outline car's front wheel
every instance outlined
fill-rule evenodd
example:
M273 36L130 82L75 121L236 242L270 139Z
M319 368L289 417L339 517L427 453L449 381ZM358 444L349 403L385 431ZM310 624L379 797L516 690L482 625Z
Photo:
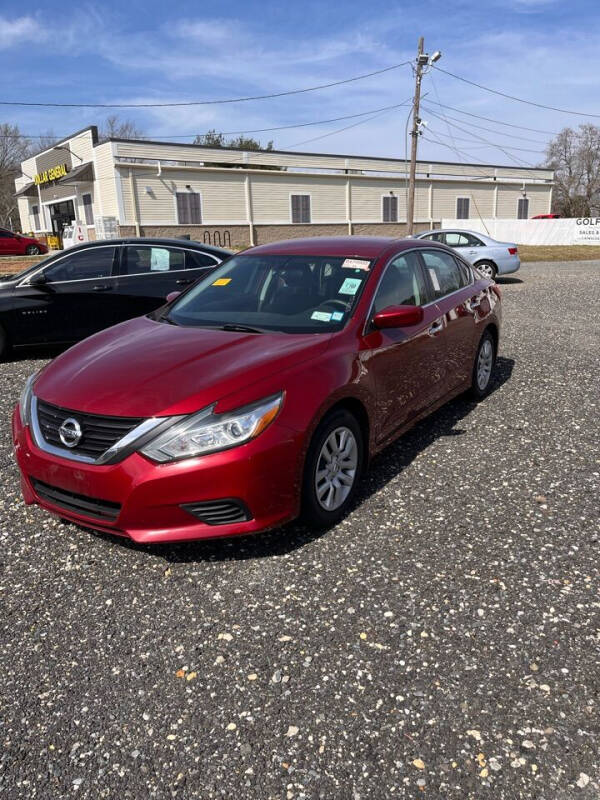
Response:
M326 416L319 426L313 437L306 459L303 486L302 509L302 518L306 522L317 527L327 527L334 524L346 514L352 503L364 464L364 445L362 432L356 419L348 410L340 409Z
M477 399L482 399L489 391L493 372L496 360L496 346L494 338L490 331L486 329L480 341L474 363L472 376L471 395Z
M497 274L497 270L496 265L489 261L482 261L475 264L476 269L484 275L487 279L495 280Z
M38 246L34 245L29 245L26 249L26 254L29 255L36 255L40 254L40 249Z

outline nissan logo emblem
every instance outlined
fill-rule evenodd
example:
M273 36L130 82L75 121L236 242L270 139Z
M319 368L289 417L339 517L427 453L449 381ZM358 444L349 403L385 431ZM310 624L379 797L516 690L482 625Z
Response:
M78 421L73 418L66 418L58 430L59 437L62 443L69 448L75 448L82 438L82 430Z

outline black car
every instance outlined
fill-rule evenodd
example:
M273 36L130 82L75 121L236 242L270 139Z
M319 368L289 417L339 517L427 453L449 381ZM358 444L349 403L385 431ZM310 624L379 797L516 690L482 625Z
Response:
M131 238L86 243L55 254L16 275L0 278L0 356L5 355L9 348L42 344L57 345L72 343L124 320L145 314L164 304L166 296L173 291L181 291L231 255L230 251L182 239Z

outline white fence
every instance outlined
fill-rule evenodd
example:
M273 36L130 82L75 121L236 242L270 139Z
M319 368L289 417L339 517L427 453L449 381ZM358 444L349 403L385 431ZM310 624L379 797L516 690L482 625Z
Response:
M471 219L467 220L443 219L441 224L443 228L455 228L482 232L500 241L532 245L600 245L600 217L596 218L578 218L527 220L489 219Z

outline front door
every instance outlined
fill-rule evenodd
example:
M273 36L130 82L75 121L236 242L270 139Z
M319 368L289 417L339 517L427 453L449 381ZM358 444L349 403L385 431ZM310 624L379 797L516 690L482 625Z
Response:
M24 343L58 343L78 341L104 328L111 326L115 322L114 303L114 289L116 265L119 247L112 245L90 247L70 253L56 260L42 271L44 283L36 283L35 275L14 291L19 300L15 321L20 331L19 339Z
M422 306L424 314L422 322L414 326L381 330L370 328L363 340L369 351L362 353L362 359L374 378L377 399L378 441L388 440L412 418L432 404L445 393L445 350L441 313L436 304L431 302L430 291L416 252L409 252L395 257L386 267L375 296L371 316L389 306L404 305Z

